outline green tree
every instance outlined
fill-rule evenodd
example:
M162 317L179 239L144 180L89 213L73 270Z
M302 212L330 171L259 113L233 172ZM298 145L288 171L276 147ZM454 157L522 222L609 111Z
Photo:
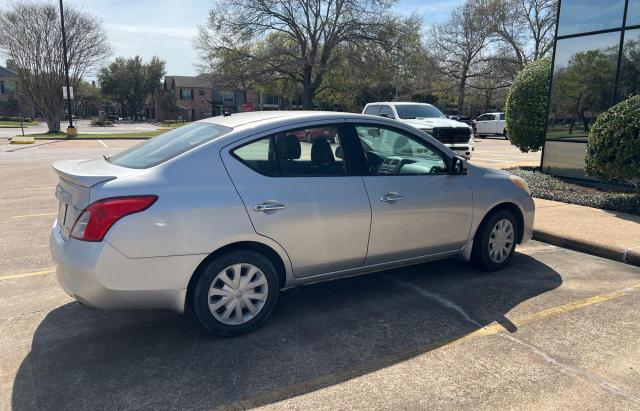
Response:
M389 14L389 10L395 0L320 0L313 2L302 2L294 0L218 0L210 13L206 27L201 27L195 43L201 55L208 59L204 64L214 68L227 58L224 53L236 54L251 67L260 71L260 75L270 75L297 85L301 91L302 103L305 108L311 108L316 95L322 91L324 78L337 66L340 47L348 45L370 45L382 42L384 36L381 31L390 24L400 22L400 18Z
M517 75L511 86L507 97L505 110L506 122L506 128L511 144L517 147L523 152L537 151L541 149L545 139L545 126L547 118L547 106L551 67L551 62L549 58L545 58L530 63Z
M166 74L165 66L165 62L154 56L149 63L144 63L138 55L134 57L127 59L120 57L116 58L114 62L105 67L101 68L98 74L98 78L103 95L109 95L121 105L124 114L128 117L136 118L140 116L143 111L145 100L149 96L159 87L161 78Z

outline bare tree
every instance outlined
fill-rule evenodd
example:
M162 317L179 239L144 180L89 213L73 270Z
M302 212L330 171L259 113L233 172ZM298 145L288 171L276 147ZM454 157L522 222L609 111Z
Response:
M450 17L447 21L432 26L428 43L428 49L434 56L435 67L444 77L449 82L455 83L457 91L457 109L459 114L463 113L465 100L465 92L470 80L487 74L484 62L484 54L493 41L492 33L483 22L481 4L480 0L470 0L454 8Z
M529 61L536 60L546 56L550 51L553 45L553 32L555 27L557 11L557 0L486 0L482 6L485 11L482 15L484 22L490 29L499 41L511 49L518 69L522 68ZM505 54L500 54L503 58Z
M62 90L64 83L62 36L58 8L52 4L36 2L18 2L10 5L7 10L0 12L0 52L13 60L16 66L18 78L18 87L44 115L50 133L59 132L63 106ZM72 86L77 88L83 78L105 58L109 55L109 48L101 22L94 17L70 7L65 7L65 27L66 31L70 80Z
M313 97L322 90L323 78L336 62L339 54L335 52L342 45L352 43L373 43L381 40L380 30L396 18L388 13L393 0L219 0L210 13L206 27L201 27L195 44L204 60L209 59L209 66L216 68L223 54L238 54L237 59L259 71L261 75L271 75L300 84L303 107L308 108L313 107Z

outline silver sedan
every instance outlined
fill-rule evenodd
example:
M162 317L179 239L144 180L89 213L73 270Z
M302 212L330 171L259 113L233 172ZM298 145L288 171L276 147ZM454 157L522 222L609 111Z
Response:
M219 335L237 335L261 326L273 310L281 290L289 287L457 256L484 270L498 270L510 262L517 244L530 239L535 209L526 182L505 172L472 166L431 136L393 120L356 114L299 111L295 112L253 112L212 118L180 127L106 159L61 161L52 164L60 179L56 191L60 211L52 230L50 244L60 285L76 300L97 308L168 308L193 315L206 330Z

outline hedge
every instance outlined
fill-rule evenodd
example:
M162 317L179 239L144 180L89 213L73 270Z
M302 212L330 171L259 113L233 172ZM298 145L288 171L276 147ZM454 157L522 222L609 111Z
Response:
M522 70L517 75L509 89L505 105L506 129L511 144L517 147L523 152L537 151L541 149L544 143L544 134L547 117L547 107L551 62L550 58L545 58L530 63Z
M21 117L14 117L4 116L0 116L0 121L4 121L19 122L21 121ZM33 120L29 117L25 117L24 116L23 121L27 123L32 121Z
M533 197L607 210L631 214L640 215L640 194L636 193L620 192L605 192L568 183L549 175L539 172L518 168L514 168L505 170L524 179L529 185Z
M640 183L640 96L634 96L617 104L599 116L591 128L587 148L585 161L586 165L585 169L588 174L610 182L625 182L634 184L637 190Z

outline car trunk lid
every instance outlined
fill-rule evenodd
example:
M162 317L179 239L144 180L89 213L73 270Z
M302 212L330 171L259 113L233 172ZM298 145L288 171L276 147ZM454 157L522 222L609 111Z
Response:
M57 186L55 195L59 202L58 221L64 238L67 239L77 218L89 204L91 187L104 182L138 173L140 170L131 169L117 166L102 159L98 160L70 160L53 162L53 168L59 176L59 182Z

